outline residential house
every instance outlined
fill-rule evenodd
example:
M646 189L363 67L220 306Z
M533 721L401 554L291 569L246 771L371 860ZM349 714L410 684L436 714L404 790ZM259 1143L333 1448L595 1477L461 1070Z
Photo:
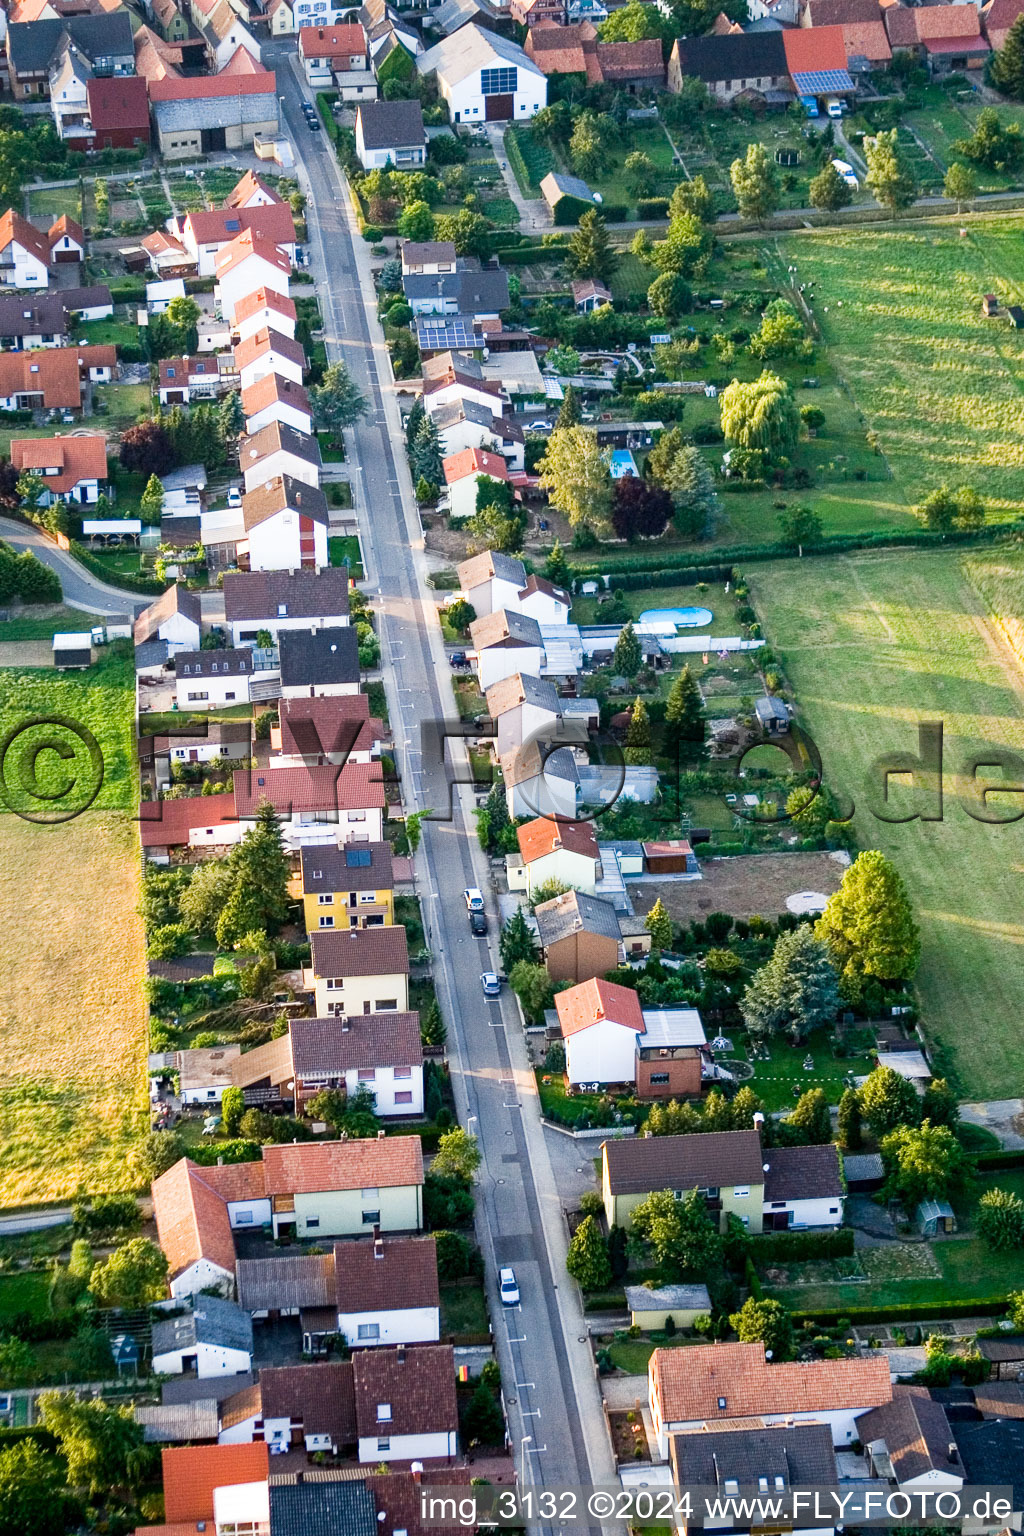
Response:
M785 1426L763 1427L756 1425L668 1436L669 1462L677 1488L694 1488L699 1485L726 1499L741 1488L747 1493L755 1487L781 1500L796 1487L837 1487L840 1478L830 1431L826 1424L806 1423ZM803 1536L831 1536L839 1521L830 1524L823 1514L797 1516L793 1528ZM709 1531L733 1529L732 1519L711 1511L702 1525ZM677 1528L681 1536L700 1528L684 1518Z
M347 762L367 764L379 760L387 731L382 720L369 716L369 700L365 693L319 698L282 698L279 705L279 722L271 727L271 749L269 765L285 767L313 766L331 763L342 765Z
M296 329L297 313L294 301L288 297L286 289L279 292L272 288L259 287L253 291L240 297L235 304L233 330L239 341L245 340L251 335L267 327L294 339Z
M85 346L0 353L0 410L79 410L83 407L83 382L106 382L113 378L116 368L116 348L112 346Z
M834 96L852 96L856 88L850 72L843 27L837 25L821 25L810 28L792 28L774 36L781 36L792 89L799 96L828 94Z
M389 164L397 169L408 169L425 164L427 142L420 103L416 101L395 100L361 102L357 108L355 128L356 153L365 171L381 168Z
M163 40L172 44L183 43L190 35L189 24L185 15L174 0L152 0L150 10L154 26Z
M183 725L167 734L154 737L141 735L138 742L139 758L144 777L161 790L171 781L172 766L193 763L214 763L220 766L233 766L248 760L252 754L252 730L250 721L204 721L199 727Z
M317 1016L352 1016L362 1013L408 1012L408 951L404 926L393 925L330 931L316 930L310 934L312 962L305 978L305 985L315 993Z
M988 41L981 33L981 18L973 5L945 4L923 8L921 14L900 5L884 11L886 29L893 52L906 52L924 60L930 73L936 76L984 67L991 51ZM890 13L893 9L904 13L896 17Z
M282 630L279 635L282 693L284 699L326 697L359 693L360 667L358 656L358 637L352 627L316 630Z
M519 609L519 593L525 588L526 580L525 566L519 558L496 551L488 550L461 562L457 568L460 593L463 599L472 606L479 618L497 611Z
M170 654L180 651L199 651L201 635L201 603L198 595L176 582L171 586L136 618L133 631L134 642L137 647L157 637L166 643Z
M378 842L301 849L301 886L307 932L311 934L322 929L344 929L354 927L386 926L394 922L394 877L390 846L387 842Z
M121 148L132 148L149 145L151 134L147 82L137 75L129 76L116 75L109 77L93 77L88 80L86 91L88 120L92 127L87 148L96 151Z
M253 1520L252 1490L266 1488L269 1471L268 1448L264 1442L256 1444L165 1447L161 1450L166 1527L157 1527L157 1532L176 1528L182 1535L233 1521L237 1512L243 1514L247 1525Z
M271 373L301 385L306 366L306 355L300 343L272 329L263 329L234 346L234 358L242 391L246 390Z
M749 0L747 13L750 22L768 21L777 23L782 26L799 24L801 4L799 0ZM723 11L716 19L713 30L717 35L744 30L740 24L731 20Z
M589 23L563 25L561 15L557 21L544 18L532 20L524 46L525 51L546 76L557 74L573 74L586 75L587 59L585 44L590 43L592 52L596 50L597 30Z
M244 477L246 491L251 491L280 475L316 488L320 485L322 463L318 438L280 421L272 420L255 434L243 438L239 445L239 464Z
M54 292L30 296L0 295L0 349L8 351L61 347L67 344L69 313L62 292Z
M453 273L458 269L455 242L447 241L416 242L406 240L401 243L400 250L403 278L412 275L444 276Z
M565 21L565 6L562 0L511 0L509 11L512 20L518 24L532 29L538 28L540 23L558 25Z
M586 70L588 82L591 86L606 84L631 93L661 91L665 84L665 69L659 38L634 41L600 42L586 48Z
M240 1306L255 1317L299 1314L306 1353L323 1353L326 1336L342 1334L351 1347L370 1347L439 1341L439 1298L436 1253L434 1238L384 1238L378 1235L364 1242L357 1239L334 1244L331 1253L238 1261L237 1282ZM267 1416L265 1401L260 1404L265 1420Z
M477 618L470 626L469 634L481 692L486 693L493 684L519 673L539 676L544 669L544 642L538 622L518 612L504 609L491 612Z
M278 1237L351 1236L374 1231L415 1231L422 1227L423 1150L418 1136L264 1146L261 1161L201 1168L185 1157L152 1183L153 1208L160 1245L168 1260L171 1295L197 1295L208 1286L230 1290L234 1283L236 1257L234 1231L267 1225Z
M194 1297L190 1305L166 1317L156 1314L152 1330L152 1360L154 1372L161 1375L194 1375L199 1379L237 1374L251 1370L253 1354L253 1330L251 1316L234 1302L216 1295Z
M500 383L486 379L481 363L472 357L448 351L439 354L425 361L422 368L423 383L422 398L425 411L432 416L444 407L456 401L472 401L489 411L491 415L500 415L504 402L504 395Z
M489 715L496 723L495 751L500 759L519 750L525 743L541 741L546 745L562 740L562 702L551 680L527 674L516 673L490 686L486 694Z
M240 49L244 49L258 65L261 60L261 49L253 33L243 22L238 12L225 0L217 0L199 28L207 44L207 52L212 68L216 71L224 69Z
M248 209L275 204L282 204L284 200L263 177L251 170L246 170L224 201L224 208Z
M328 765L306 768L285 768L271 767L237 771L234 776L235 807L240 820L254 819L263 801L270 801L281 819L286 842L295 849L304 844L327 844L352 841L377 842L383 837L384 789L379 764L348 763L343 767Z
M13 209L8 209L0 218L0 284L6 287L27 288L46 288L48 284L50 252L48 238Z
M294 21L294 29L299 32L310 27L335 26L352 13L352 6L335 4L335 0L290 0Z
M253 677L255 669L252 652L247 649L178 651L175 659L175 682L177 707L182 710L201 711L250 702Z
M83 260L85 253L85 237L81 225L68 215L62 213L50 228L47 238L49 249L49 264L55 266Z
M305 1113L307 1102L324 1089L342 1088L351 1095L362 1089L373 1096L377 1114L383 1118L423 1114L423 1055L419 1032L419 1014L401 1011L339 1017L289 1020L289 1033L236 1057L231 1063L232 1083L243 1090L246 1104L288 1104Z
M883 19L883 7L875 0L801 0L799 20L800 25L808 28L836 25L840 26L850 69L859 71L868 68L885 68L891 58L891 50Z
M353 1370L351 1361L326 1361L318 1363L263 1368L257 1386L224 1403L221 1419L221 1443L247 1443L258 1434L271 1449L271 1456L279 1456L293 1448L310 1454L325 1453L350 1455L355 1450L356 1434ZM350 1526L353 1502L362 1507L366 1488L362 1482L331 1483L322 1485L330 1490L342 1486L357 1496L330 1502L331 1516L344 1519L344 1525L322 1524L322 1531L341 1529L362 1535L366 1527L357 1520ZM319 1507L313 1514L304 1501L280 1502L280 1493L289 1491L274 1481L275 1531L300 1532L317 1528L301 1522L289 1523L299 1504L303 1520L320 1517ZM288 1302L296 1293L296 1287L285 1282ZM296 1491L306 1488L305 1477L295 1480Z
M275 73L263 69L245 48L239 48L224 68L214 75L151 79L148 86L158 150L167 162L196 158L215 150L236 149L251 145L255 136L275 137L279 123ZM265 282L275 285L269 276L254 271L251 280L244 280L245 293ZM231 319L230 305L224 304L225 317ZM238 286L232 277L230 288L234 293Z
M220 357L207 355L198 357L174 357L160 360L158 364L157 392L161 405L190 404L194 400L210 400L237 386L237 374L234 370L230 356Z
M567 745L544 751L536 740L529 740L521 747L505 755L501 760L508 812L511 819L546 817L568 822L576 816L580 799L580 780L578 767L572 750Z
M42 479L44 489L39 498L39 505L48 506L59 500L76 502L84 506L95 503L108 476L106 442L104 435L89 433L49 438L12 439L9 448L11 464L20 473L30 473ZM29 357L33 354L15 354L18 359ZM43 357L58 356L52 353L43 353Z
M1024 9L1024 0L987 0L980 10L985 35L993 51L1000 51L1004 45L1010 28L1017 17Z
M6 40L11 89L16 101L44 99L50 95L52 73L73 50L83 82L90 75L134 75L135 57L131 22L126 9L111 13L71 16L12 23L8 26Z
M164 314L175 299L185 297L184 279L176 277L146 283L146 309L148 315Z
M481 268L477 260L470 258L458 258L455 270L449 273L408 273L403 276L403 292L415 315L471 315L478 322L492 322L497 326L502 311L508 308L510 302L507 272L502 268Z
M593 978L556 996L556 1012L566 1051L566 1077L570 1087L579 1088L586 1084L628 1083L641 1099L696 1097L700 1095L706 1037L698 1011L690 1008L642 1010L635 991Z
M522 474L525 466L525 439L523 429L511 419L494 415L490 408L478 405L475 401L456 395L449 403L429 412L437 430L442 458L470 448L480 448L501 453L512 473Z
M170 280L195 274L196 264L179 240L163 230L156 230L145 236L140 243L141 249L146 253L151 269L159 280Z
M701 1283L656 1285L652 1280L642 1285L624 1285L626 1304L631 1316L631 1325L647 1331L663 1330L670 1315L677 1328L691 1328L697 1317L712 1314L712 1305L707 1286Z
M233 793L225 793L177 800L161 800L142 802L139 814L141 846L148 862L164 865L169 864L172 852L180 853L205 851L221 854L240 840L244 830L235 813Z
M168 222L169 233L180 241L188 253L195 258L197 274L202 277L215 275L218 254L242 233L250 232L255 240L275 246L292 264L295 256L296 235L293 215L289 204L279 200L270 203L262 202L243 207L227 206L219 209L191 211Z
M523 888L531 901L536 891L554 882L594 896L596 883L601 873L601 858L593 822L540 817L516 828Z
M348 577L344 570L328 567L321 570L306 567L287 571L259 571L225 574L223 586L225 618L234 646L254 645L261 630L267 630L276 646L283 631L307 632L326 627L341 628L349 624Z
M206 509L200 513L200 541L205 562L211 571L221 571L238 564L240 547L245 545L245 530L240 507Z
M592 278L572 280L572 292L574 307L577 314L589 314L606 305L612 303L611 291L599 280Z
M604 974L617 966L620 960L621 938L618 918L611 901L573 890L538 905L534 912L544 962L552 981L568 980L579 983Z
M236 304L262 289L288 299L291 262L273 242L260 240L249 231L243 231L218 252L215 263L216 291L223 315L230 324L234 323Z
M275 420L308 434L312 433L312 412L308 394L302 385L272 372L242 392L241 399L246 421L246 432L251 436Z
M238 1044L212 1047L188 1049L174 1053L178 1079L178 1092L183 1104L202 1105L219 1103L223 1090L232 1083L231 1063L241 1053Z
M265 9L265 15L269 24L270 34L272 38L290 35L294 35L297 29L296 25L293 0L270 0ZM304 0L304 4L309 4L311 0Z
M348 22L334 26L307 26L300 29L298 36L299 54L307 81L313 88L330 89L337 83L343 101L377 100L377 83L370 66L366 35L358 22Z
M763 1342L750 1343L718 1343L679 1350L660 1348L653 1352L649 1366L649 1405L661 1454L667 1454L670 1437L713 1428L717 1422L730 1419L729 1430L742 1428L738 1421L753 1419L752 1429L819 1422L829 1426L834 1447L847 1447L856 1437L856 1421L860 1414L891 1401L892 1393L888 1358L880 1357L772 1363L766 1360Z
M723 1229L730 1214L736 1216L750 1232L814 1226L839 1226L842 1221L844 1193L837 1150L834 1146L762 1149L758 1129L710 1133L712 1140L698 1147L696 1135L639 1139L623 1152L624 1143L606 1143L601 1185L610 1224L629 1225L635 1204L656 1190L670 1188L682 1198L695 1187L705 1192L711 1212L718 1212Z
M159 478L164 494L162 518L172 521L176 518L197 518L202 506L203 493L207 484L206 467L200 464L185 466Z
M352 1359L360 1462L404 1462L449 1459L458 1454L458 1415L456 1398L454 1353L451 1345L433 1344L357 1350Z
M469 23L422 54L415 63L422 76L435 75L439 91L448 108L452 123L519 120L529 119L547 103L547 81L540 69L518 44L474 23Z
M472 517L476 511L478 487L484 479L507 484L509 477L506 461L500 455L471 447L461 453L444 459L442 464L451 515L462 518Z
M1018 1418L1001 1418L974 1422L955 1422L952 1427L968 1485L988 1487L1005 1486L1012 1489L1011 1503L1012 1511L1008 1522L1014 1530L1020 1524L1024 1507L1024 1423Z
M669 90L678 93L682 88L682 81L689 77L701 80L717 101L727 103L743 93L753 92L763 96L768 92L789 91L789 71L783 33L768 32L680 38L674 43L668 63L667 80Z
M894 1482L901 1491L932 1490L959 1491L965 1482L964 1468L945 1408L932 1399L926 1386L894 1386L891 1400L870 1410L858 1419L856 1428L872 1475L883 1482Z

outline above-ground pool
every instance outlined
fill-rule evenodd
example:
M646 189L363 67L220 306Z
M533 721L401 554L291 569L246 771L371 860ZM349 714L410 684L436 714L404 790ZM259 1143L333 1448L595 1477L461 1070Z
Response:
M640 623L672 623L682 627L701 627L713 621L713 612L705 607L693 606L691 607L656 609L644 611L639 618Z

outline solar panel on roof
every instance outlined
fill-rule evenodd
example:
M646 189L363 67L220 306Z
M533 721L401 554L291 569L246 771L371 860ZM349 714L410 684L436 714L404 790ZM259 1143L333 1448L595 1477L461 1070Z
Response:
M853 82L848 70L822 70L824 71L794 72L791 77L798 93L812 95L853 90Z
M353 868L370 867L372 860L370 849L346 849L345 855L346 867Z

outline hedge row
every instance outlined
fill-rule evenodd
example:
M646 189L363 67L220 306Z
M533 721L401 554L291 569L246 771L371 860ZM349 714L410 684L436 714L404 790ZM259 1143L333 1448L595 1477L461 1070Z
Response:
M692 567L679 569L674 568L645 572L607 573L612 576L611 591L626 591L652 587L667 587L695 585L698 581L726 581L731 579L732 566L697 568ZM708 571L718 573L709 575Z
M225 1164L232 1164L259 1160L261 1156L261 1149L258 1143L239 1138L232 1140L197 1144L189 1149L188 1155L196 1163L202 1166L216 1166L221 1158Z
M1006 1170L1024 1167L1024 1150L1001 1149L973 1154L975 1162L979 1171L990 1170Z
M795 1323L811 1322L825 1326L834 1326L841 1321L853 1324L864 1324L888 1322L909 1322L962 1317L1003 1315L1007 1309L1007 1298L986 1296L960 1301L916 1305L908 1304L879 1305L874 1307L799 1310L791 1313Z
M79 563L110 586L118 587L128 592L146 596L159 596L165 589L165 585L151 578L138 577L111 569L99 558L75 541L70 541L70 552Z
M660 220L668 218L669 204L669 199L664 197L650 197L637 200L637 217L638 221L651 220Z
M750 1257L755 1264L785 1263L853 1256L854 1250L854 1233L852 1228L841 1227L822 1231L765 1233L751 1236L748 1240Z
M504 148L521 188L528 188L532 185L530 176L515 132L506 132L504 136Z

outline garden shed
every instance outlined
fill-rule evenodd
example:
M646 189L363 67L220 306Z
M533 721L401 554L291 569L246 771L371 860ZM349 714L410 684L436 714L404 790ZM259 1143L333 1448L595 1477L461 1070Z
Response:
M1017 329L1024 329L1024 308L1019 305L1012 305L1007 308L1007 313L1013 327Z
M787 706L779 699L771 695L766 695L756 700L755 712L758 723L764 735L777 735L787 733L791 724Z
M929 1200L921 1201L916 1210L916 1218L922 1234L926 1236L934 1236L956 1232L956 1218L951 1205L945 1200Z
M711 1302L707 1287L703 1284L671 1284L658 1287L625 1286L626 1301L631 1314L631 1324L645 1330L663 1330L668 1316L672 1317L677 1328L691 1328L696 1317L711 1314Z

